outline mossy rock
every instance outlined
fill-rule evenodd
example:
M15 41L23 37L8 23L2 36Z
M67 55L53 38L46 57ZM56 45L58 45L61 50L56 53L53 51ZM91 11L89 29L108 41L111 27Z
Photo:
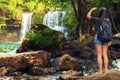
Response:
M59 47L60 42L64 39L63 33L56 31L50 29L50 28L40 25L40 26L36 28L32 28L26 35L25 39L22 44L21 46L24 46L21 48L26 48L25 51L32 50L39 50L43 49L44 50L49 50L47 51L54 49L58 49Z

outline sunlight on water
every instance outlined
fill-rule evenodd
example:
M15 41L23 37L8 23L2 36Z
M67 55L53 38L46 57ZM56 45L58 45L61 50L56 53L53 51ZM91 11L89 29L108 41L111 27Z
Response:
M61 32L63 33L65 38L66 38L67 41L68 39L68 31L66 26L65 28L65 26L62 20L63 20L63 19L66 14L66 12L64 11L49 11L49 12L45 14L43 21L43 24L49 27L50 29Z
M116 69L120 70L120 59L115 59L117 60L112 62L112 63L116 68Z
M28 32L31 28L31 21L33 13L24 13L23 12L22 17L21 29L20 38L21 43L22 41L25 36L26 32Z

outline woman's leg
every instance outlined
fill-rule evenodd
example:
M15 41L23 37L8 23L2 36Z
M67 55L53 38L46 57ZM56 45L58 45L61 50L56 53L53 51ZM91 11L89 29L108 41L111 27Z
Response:
M95 44L95 47L97 55L97 62L100 74L101 72L102 74L102 45L100 44Z
M108 49L108 45L106 44L102 46L103 48L103 52L104 64L104 72L106 72L108 68L108 64L109 62L107 53Z

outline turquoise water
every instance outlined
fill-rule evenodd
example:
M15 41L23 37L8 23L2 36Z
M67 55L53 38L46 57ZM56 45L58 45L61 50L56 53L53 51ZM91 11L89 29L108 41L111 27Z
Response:
M19 47L21 44L22 43L0 43L0 53L16 53L16 51Z

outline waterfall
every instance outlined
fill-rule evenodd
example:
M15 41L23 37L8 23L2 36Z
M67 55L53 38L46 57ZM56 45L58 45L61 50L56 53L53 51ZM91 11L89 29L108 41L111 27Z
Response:
M49 12L45 14L43 21L43 24L49 27L50 29L62 32L63 33L65 38L66 38L67 41L68 39L68 32L66 27L65 27L63 22L62 22L64 15L65 17L66 12L64 11L49 11Z
M20 32L20 41L21 43L24 37L25 37L27 31L28 32L30 30L31 26L31 22L32 14L34 13L23 13L22 16L21 31Z

